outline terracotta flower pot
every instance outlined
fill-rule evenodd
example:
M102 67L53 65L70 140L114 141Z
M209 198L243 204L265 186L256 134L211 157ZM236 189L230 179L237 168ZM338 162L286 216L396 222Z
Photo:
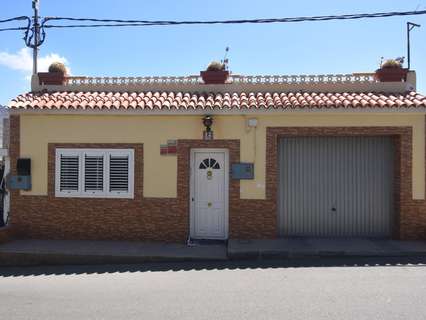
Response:
M401 82L406 80L406 75L407 77L408 70L403 68L380 68L382 69L377 69L375 73L375 77L378 81L383 82Z
M219 71L201 71L200 74L205 84L224 84L228 78L229 76L229 71L221 70Z
M38 74L40 86L41 84L50 85L61 85L65 84L66 79L64 74L63 73L55 72L56 73L48 72L47 72L38 73Z

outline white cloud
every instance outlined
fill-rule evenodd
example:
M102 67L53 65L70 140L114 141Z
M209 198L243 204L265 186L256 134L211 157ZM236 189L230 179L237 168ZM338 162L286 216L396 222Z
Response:
M14 70L18 70L26 73L31 72L32 68L32 58L31 56L28 48L24 48L20 50L15 54L13 54L6 52L0 52L0 65L6 66L6 67Z
M31 76L33 64L32 55L32 51L28 48L22 48L16 53L12 53L4 52L0 51L0 65L4 66L10 69L19 71L25 74L26 78L28 78ZM67 65L68 62L66 58L55 53L50 53L46 55L39 55L38 62L38 72L47 72L49 65L53 62L61 62ZM68 72L70 75L70 70L68 66Z

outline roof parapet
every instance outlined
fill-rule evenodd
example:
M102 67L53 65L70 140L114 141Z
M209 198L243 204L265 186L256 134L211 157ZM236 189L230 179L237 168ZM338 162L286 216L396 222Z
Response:
M231 74L225 84L204 84L200 75L195 75L178 77L172 76L128 77L97 77L75 76L65 76L63 84L49 84L40 81L39 75L32 76L31 87L33 92L45 91L50 92L54 91L87 92L102 92L106 91L113 92L143 92L156 91L179 92L292 92L402 92L416 91L416 71L409 71L405 82L381 82L376 79L374 73L333 74L317 75L263 75L251 76Z

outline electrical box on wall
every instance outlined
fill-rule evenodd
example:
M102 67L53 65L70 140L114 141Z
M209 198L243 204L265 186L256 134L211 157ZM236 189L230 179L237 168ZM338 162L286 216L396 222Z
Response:
M31 159L25 158L20 158L18 159L17 160L17 175L20 176L31 176Z
M240 180L245 179L254 179L254 164L252 163L233 163L231 167L231 175L232 179L236 179Z
M9 176L9 180L8 178L7 185L8 189L13 190L31 190L31 176Z
M19 158L16 163L16 167L17 175L13 176L10 175L7 180L7 185L8 189L13 190L31 190L31 159L27 158Z

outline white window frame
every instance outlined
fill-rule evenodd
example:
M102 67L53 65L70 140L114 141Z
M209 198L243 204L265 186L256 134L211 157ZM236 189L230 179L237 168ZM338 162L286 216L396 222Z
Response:
M65 197L88 198L123 198L134 199L134 149L81 149L57 148L55 156L55 197ZM109 191L109 156L129 156L128 181L128 192L120 191ZM104 164L103 177L103 191L84 191L85 172L84 167L85 155L94 156L98 156L102 155L104 159L103 164ZM78 191L60 191L60 159L61 155L72 156L79 156L79 178Z

